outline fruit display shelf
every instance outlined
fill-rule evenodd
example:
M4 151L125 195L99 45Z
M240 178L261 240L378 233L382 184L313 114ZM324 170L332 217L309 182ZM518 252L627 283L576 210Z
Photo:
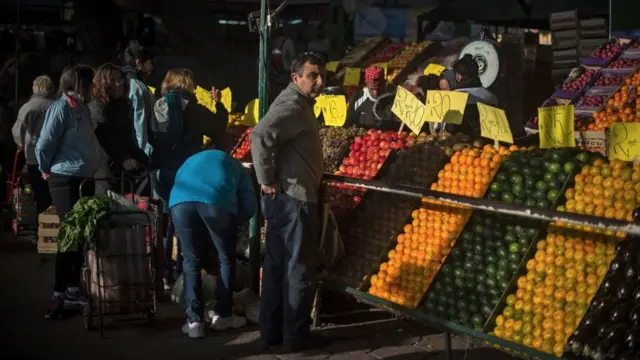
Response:
M606 99L602 108L594 113L593 117L595 121L595 126L600 129L604 129L609 127L611 123L620 122L635 122L640 120L640 102L637 101L637 89L640 84L640 70L636 70L629 75L615 92L611 96Z
M421 206L413 211L409 222L396 233L376 272L365 281L365 286L371 294L408 307L416 307L431 283L442 263L446 259L460 232L471 215L471 211L466 208L444 205L438 201L422 201ZM438 181L431 185L431 189L478 198L482 197L499 166L503 155L507 155L508 151L505 147L500 153L488 145L484 150L468 148L455 152L451 159L438 174Z
M346 255L345 259L336 266L330 273L330 277L357 288L361 287L364 278L371 273L390 242L398 227L403 225L410 211L417 206L419 200L373 191L366 191L357 209L348 220L343 239ZM382 176L382 181L389 183L401 178L402 169L409 166L417 175L411 178L402 178L405 185L419 185L433 182L446 157L444 151L437 146L430 144L421 144L400 152L396 155L397 161L393 161L397 165L399 161L402 167L396 167L386 176Z
M408 76L424 62L428 59L436 55L442 46L440 42L423 41L421 42L411 44L403 49L403 51L393 58L388 64L388 69L387 80L396 86L402 84Z
M340 165L342 161L349 153L349 148L355 137L360 137L366 134L366 130L364 128L356 127L339 127L325 126L320 129L320 137L322 141L322 150L325 168L325 172L334 173L339 170Z

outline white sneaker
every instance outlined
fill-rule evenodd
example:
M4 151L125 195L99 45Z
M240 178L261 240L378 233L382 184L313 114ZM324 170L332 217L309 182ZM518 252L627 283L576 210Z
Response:
M229 329L236 329L244 326L247 324L247 320L245 317L241 317L234 314L230 316L225 318L221 317L217 314L211 311L212 318L210 328L215 331L223 331Z
M200 322L191 323L188 321L183 325L182 329L182 333L189 336L189 338L193 338L193 339L205 337L205 327L204 323Z

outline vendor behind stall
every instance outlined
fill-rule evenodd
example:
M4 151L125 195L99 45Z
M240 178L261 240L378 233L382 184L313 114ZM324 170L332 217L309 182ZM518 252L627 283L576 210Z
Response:
M377 98L383 93L384 81L384 69L372 66L365 69L365 87L352 96L347 110L346 121L345 125L356 125L368 128L380 128L381 120L376 117L373 110Z
M477 107L477 102L492 106L497 106L498 102L497 97L489 90L483 87L479 77L479 72L478 65L470 54L466 54L454 64L454 68L456 75L457 86L452 90L459 92L464 92L469 94L464 114L463 120L461 125L447 125L447 129L456 133L460 132L469 135L480 135L480 130L479 115Z

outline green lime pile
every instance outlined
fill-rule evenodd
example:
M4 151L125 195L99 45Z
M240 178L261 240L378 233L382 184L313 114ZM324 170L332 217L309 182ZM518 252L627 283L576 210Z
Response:
M530 151L516 152L511 154L510 158L502 162L500 169L489 189L488 198L505 202L547 209L557 200L566 181L579 165L577 159L571 157L571 151L564 149L535 149Z
M440 270L438 275L426 294L423 305L427 312L437 317L481 330L519 267L523 256L529 247L539 226L539 222L528 222L505 215L476 211L462 233Z

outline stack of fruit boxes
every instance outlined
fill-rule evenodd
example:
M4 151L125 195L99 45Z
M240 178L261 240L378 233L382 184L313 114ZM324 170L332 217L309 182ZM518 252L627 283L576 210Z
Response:
M51 206L44 212L38 215L38 238L37 249L39 254L51 254L57 252L57 245L56 241L60 225L60 222L55 207Z

